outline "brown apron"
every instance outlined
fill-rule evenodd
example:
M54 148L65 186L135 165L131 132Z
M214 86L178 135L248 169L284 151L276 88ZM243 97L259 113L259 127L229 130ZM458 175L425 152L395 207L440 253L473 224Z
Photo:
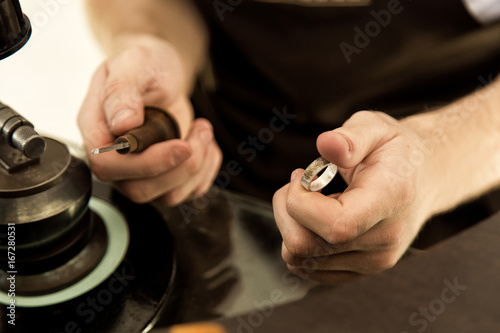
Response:
M471 17L460 0L374 0L366 6L367 0L196 0L211 30L211 67L200 80L193 99L198 116L209 118L214 125L217 141L223 150L225 160L216 184L269 200L274 192L289 181L290 173L297 167L305 168L318 155L315 142L320 133L340 126L353 113L360 110L381 110L397 118L442 106L486 83L498 74L500 66L500 24L482 26ZM324 6L325 2L337 2L336 6Z

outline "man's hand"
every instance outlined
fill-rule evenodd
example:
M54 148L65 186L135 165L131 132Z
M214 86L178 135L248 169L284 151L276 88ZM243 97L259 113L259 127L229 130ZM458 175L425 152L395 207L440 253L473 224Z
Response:
M413 155L421 150L422 137L414 130L383 113L363 111L355 114L339 129L319 135L316 145L322 157L339 166L339 171L349 185L343 193L327 196L317 192L307 192L300 183L303 170L295 170L290 183L279 190L274 196L273 203L276 221L283 238L282 255L290 270L301 276L329 283L342 283L362 274L376 273L392 267L406 251L430 213L429 193L433 192L433 178L436 174L434 159L423 155L423 160L415 161Z
M121 155L115 152L89 156L91 167L96 176L102 180L114 182L118 189L135 202L147 202L160 197L167 205L177 205L183 201L203 194L209 189L219 169L222 157L220 150L214 139L213 129L209 121L202 119L193 120L193 111L188 96L188 88L189 84L178 54L170 44L162 39L146 35L124 37L123 45L134 45L126 47L101 65L95 73L78 117L78 122L88 154L92 148L110 145L116 137L142 124L146 105L159 107L169 111L179 123L182 139L158 143L153 145L140 154Z
M430 216L451 209L500 185L500 78L497 77L485 86L441 109L414 115L398 121L383 113L362 111L355 114L340 128L320 135L317 141L318 152L327 160L339 166L339 170L349 186L345 191L328 197L319 193L306 191L299 183L303 170L294 171L291 182L276 193L274 199L275 217L283 238L282 254L290 269L302 276L333 283L343 282L361 274L375 273L391 267L400 259L424 223Z

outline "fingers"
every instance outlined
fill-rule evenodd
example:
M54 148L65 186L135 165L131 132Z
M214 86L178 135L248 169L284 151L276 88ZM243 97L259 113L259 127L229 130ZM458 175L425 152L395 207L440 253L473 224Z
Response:
M381 113L361 111L354 114L350 119L345 122L343 126L332 131L322 133L317 140L317 147L319 152L324 158L342 168L353 168L362 161L367 155L378 147L392 139L395 135L394 128L395 120Z
M150 177L146 177L129 180L131 175L126 175L125 180L116 183L117 187L126 195L134 201L139 202L147 202L164 195L163 200L170 205L175 205L194 195L198 195L207 191L216 175L218 168L220 167L221 155L220 151L213 138L213 130L209 122L204 119L197 119L193 124L193 128L187 137L185 142L190 149L189 157L172 167L171 161L167 157L162 166L157 166L157 170L163 171ZM144 158L144 163L161 162L154 153ZM141 171L134 171L133 164L130 172L136 172L140 175ZM153 146L144 151L141 155L148 153ZM164 146L171 142L164 142ZM173 140L181 142L180 140Z
M290 183L277 192L273 201L276 220L283 237L282 255L290 270L300 275L306 273L308 278L331 282L346 281L360 275L379 272L394 266L416 235L422 223L418 210L417 177L400 177L397 171L399 163L398 157L406 154L412 142L412 133L403 128L395 119L383 114L371 112L358 112L340 128L320 135L317 142L318 149L323 157L339 166L349 185L343 193L327 196L317 192L310 192L304 189L300 181L304 171L299 169L294 172Z
M105 116L111 132L116 136L120 136L129 130L138 127L143 124L144 114L144 104L141 92L133 82L128 82L110 76L105 84L102 96L102 103Z
M180 180L184 177L187 181L181 182L171 191L163 196L163 200L167 205L174 206L188 199L193 199L206 193L214 182L221 165L222 157L222 153L214 139L213 129L210 123L204 119L197 119L194 124L194 131L190 132L188 139L194 152L193 157L179 166L181 173L177 176Z
M191 156L192 150L190 146L187 142L180 140L170 140L152 145L139 154L130 154L122 155L116 152L112 152L96 155L90 155L89 159L93 171L96 176L103 181L119 181L129 179L141 179L158 176L174 168Z
M166 46L158 44L151 48L137 47L132 47L105 61L98 69L101 73L99 81L92 81L87 98L94 101L81 111L95 116L102 114L108 125L110 132L116 137L133 128L140 126L143 122L145 105L157 106L169 109L181 96L179 78L171 68L175 62L174 56L169 57L166 55L158 56Z
M282 236L284 242L284 246L290 254L290 256L309 257L315 257L335 253L336 248L340 245L334 244L330 244L325 241L319 236L298 222L292 217L290 215L287 209L287 202L290 185L287 185L277 191L273 198L273 206L275 219Z
M400 233L387 232L388 227L378 232L370 232L351 242L337 246L331 246L326 245L317 237L311 239L311 249L306 256L306 252L296 252L292 249L288 248L284 241L282 245L282 259L289 265L304 269L311 271L318 270L332 270L351 271L365 274L377 272L384 270L393 266L403 254L406 247L400 247L405 237ZM317 240L316 245L312 242ZM393 234L388 236L385 234Z
M337 198L325 196L317 192L309 192L302 187L300 181L303 171L298 171L296 177L290 181L285 207L287 212L293 220L300 221L300 224L331 244L341 244L351 241L371 228L378 222L387 217L392 207L386 196L379 194L388 186L383 184L383 180L377 180L377 168L367 169L357 174L356 178L342 194Z
M302 188L295 185L296 179L301 176L303 170L298 170L296 176L289 185L285 186L276 193L273 199L273 204L276 221L284 240L284 247L289 253L288 257L304 258L322 256L352 251L377 251L381 249L388 249L401 244L403 231L397 223L388 228L385 227L392 222L383 220L388 214L381 213L379 218L373 211L380 208L381 204L374 204L374 209L368 210L364 217L361 205L360 212L353 211L346 219L347 212L342 215L342 211L345 207L334 209L331 203L336 204L336 200L346 194L337 194L327 197L315 192L307 192ZM328 233L322 233L319 224L323 224ZM327 202L322 206L316 205L318 199ZM349 227L353 230L352 234L346 231ZM300 193L300 196L296 195L296 191ZM350 224L347 228L344 224ZM338 212L339 216L334 215Z
M325 196L320 193L306 191L300 183L301 171L291 180L286 203L287 211L290 217L331 244L339 244L351 241L371 228L378 222L388 217L397 205L398 201L397 195L401 189L389 180L392 172L387 162L388 158L381 147L390 147L390 143L398 134L398 125L394 119L380 113L366 112L358 112L345 123L343 127L320 135L317 142L320 153L328 160L342 167L349 176L349 187L341 194L337 198Z
M126 131L142 124L144 115L143 104L138 88L133 83L123 79L118 80L115 75L109 72L108 63L103 63L96 71L92 79L86 96L82 104L78 117L78 123L84 142L87 152L92 148L98 147L111 144L117 136L122 134Z
M122 51L106 61L98 68L92 80L78 117L78 121L87 153L93 148L109 145L119 136L143 123L145 106L155 106L168 110L178 123L182 139L156 143L139 154L121 155L115 152L89 156L91 167L95 175L102 180L114 182L117 188L135 202L147 202L162 196L167 203L176 204L191 197L199 196L209 189L217 173L221 160L221 152L214 139L212 125L206 120L193 121L193 110L188 95L184 90L186 79L181 68L179 54L169 43L159 39L140 39L132 46Z
M394 266L400 257L400 254L393 251L386 250L374 251L353 251L327 256L301 258L290 256L285 247L282 250L282 256L284 260L289 266L309 272L334 271L352 272L362 274L371 274L381 272Z
M102 110L100 95L101 90L107 77L107 71L104 65L100 65L92 77L87 94L82 104L77 121L84 143L87 152L92 148L101 146L105 144L113 142L114 137L109 130L106 118Z
M116 136L122 135L125 132L142 124L144 117L144 108L145 104L151 104L151 101L145 100L149 90L157 90L162 91L159 86L152 89L148 80L147 69L150 65L151 60L149 53L139 48L131 48L106 61L104 65L108 74L99 94L100 100L105 117L112 133Z

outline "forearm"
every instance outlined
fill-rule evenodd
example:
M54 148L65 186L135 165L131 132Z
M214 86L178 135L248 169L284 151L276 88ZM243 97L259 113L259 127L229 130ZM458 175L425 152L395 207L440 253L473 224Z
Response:
M436 111L418 115L406 119L402 122L414 127L421 135L421 148L419 152L413 152L414 160L409 162L415 167L419 167L419 156L431 162L426 190L429 194L427 202L430 216L450 209L461 203L484 193L500 184L500 80L498 76L492 83L446 107Z
M188 82L193 82L197 73L203 65L205 60L208 41L208 33L202 18L190 0L126 0L86 0L87 10L90 24L98 40L107 54L112 55L133 43L140 36L153 36L167 40L178 52L183 63Z

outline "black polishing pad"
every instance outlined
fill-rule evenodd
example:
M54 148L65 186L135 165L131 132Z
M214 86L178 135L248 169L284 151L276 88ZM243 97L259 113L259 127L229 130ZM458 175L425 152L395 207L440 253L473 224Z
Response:
M10 309L4 304L0 305L0 332L37 332L41 333L128 332L142 332L153 323L160 312L169 312L165 307L173 306L167 301L171 292L175 270L175 260L172 239L165 222L151 206L134 204L112 191L108 186L94 182L93 187L93 194L90 207L97 216L103 215L99 207L109 205L114 212L123 215L125 225L128 230L129 243L116 264L103 268L102 261L100 265L106 276L92 281L95 285L76 297L69 299L63 297L46 304L37 305L17 304L14 310ZM99 205L92 206L92 201L99 202ZM114 233L114 229L108 229L107 233ZM9 317L10 312L16 315Z

